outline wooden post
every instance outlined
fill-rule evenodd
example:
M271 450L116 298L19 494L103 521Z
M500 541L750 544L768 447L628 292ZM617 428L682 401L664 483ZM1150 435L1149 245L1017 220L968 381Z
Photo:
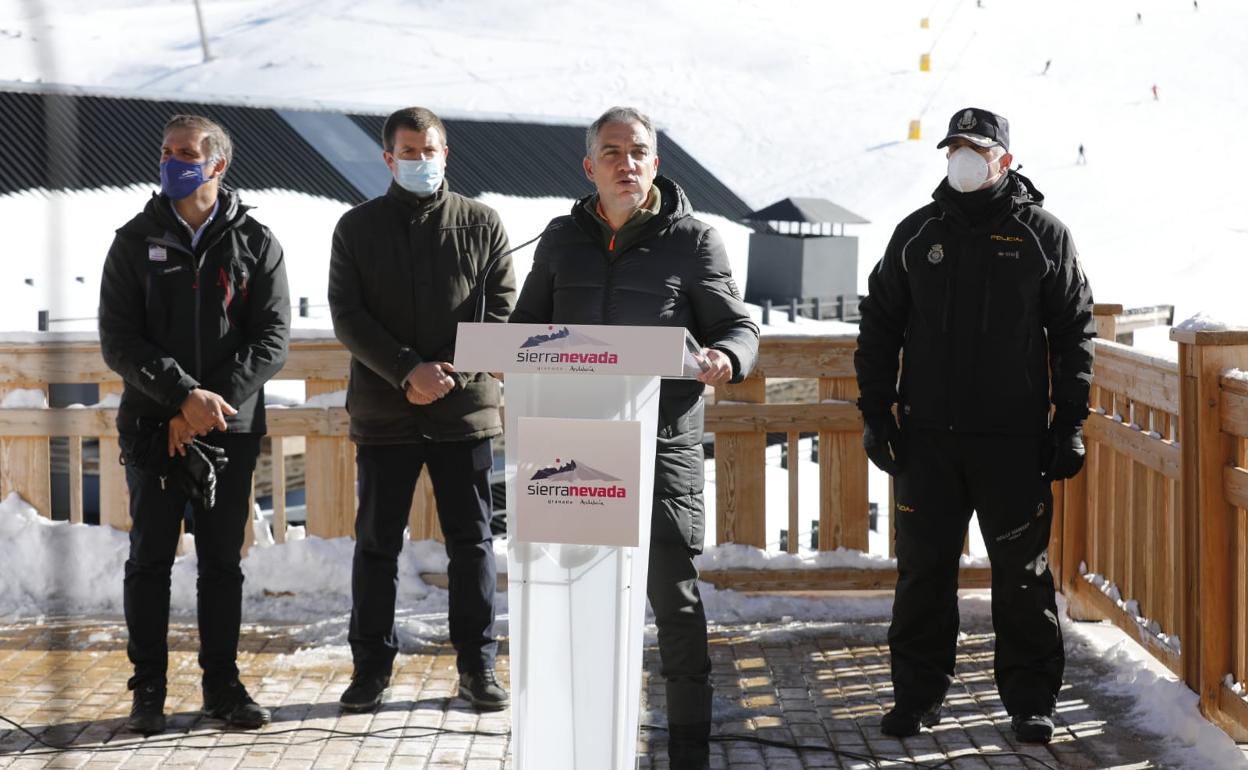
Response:
M868 461L862 445L861 429L850 432L820 432L820 550L833 550L840 547L869 551L868 520ZM818 393L820 401L837 400L855 403L859 395L856 378L819 378Z
M0 501L11 492L16 492L42 516L50 518L52 514L51 508L50 459L49 439L45 437L0 438ZM0 400L15 390L34 389L41 390L46 401L48 386L44 383L18 381L12 384L0 384Z
M787 553L798 553L799 509L799 469L801 460L798 449L800 433L791 432L787 434L788 469L788 544Z
M273 506L273 515L272 526L275 544L282 544L286 543L287 527L286 496L285 441L283 436L270 436L271 497Z
M307 534L327 538L353 536L356 502L356 486L355 448L348 436L307 436L305 482L307 505ZM347 381L307 379L305 392L308 397L347 389Z
M1123 306L1119 304L1098 304L1093 305L1093 314L1098 338L1116 342L1117 328L1117 316L1123 313Z
M419 477L415 490L409 516L409 538L414 541L430 539L445 542L438 517L435 496L427 464Z
M120 451L117 437L99 437L99 500L100 524L110 526L121 531L129 531L131 524L129 512L129 492L125 477L125 468L119 463ZM99 384L99 396L102 401L109 394L120 394L124 387L122 381L106 381Z
M78 524L83 523L83 512L84 508L83 497L82 436L77 436L69 437L69 466L68 471L70 507L70 522Z
M1180 428L1182 504L1181 519L1187 541L1183 550L1188 560L1184 567L1185 584L1179 588L1190 593L1181 636L1185 678L1199 695L1201 713L1238 740L1248 739L1248 727L1229 717L1219 706L1224 675L1232 672L1233 660L1235 509L1226 498L1223 470L1235 462L1234 437L1221 431L1221 374L1228 368L1248 369L1248 331L1183 331L1172 329L1170 338L1178 343L1181 398Z
M716 504L718 543L732 542L766 548L765 473L766 433L737 433L719 433L715 434ZM741 383L716 386L715 402L732 401L761 404L765 402L766 384L763 376L751 376ZM824 446L821 439L821 467L824 460ZM824 535L821 521L821 548Z

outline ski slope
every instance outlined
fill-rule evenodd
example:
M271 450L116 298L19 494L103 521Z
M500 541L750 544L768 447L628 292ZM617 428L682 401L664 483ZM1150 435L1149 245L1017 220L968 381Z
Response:
M1242 51L1248 50L1248 4L1208 0L1197 9L1183 0L1024 3L1013 0L897 0L888 3L764 2L760 0L689 0L637 10L599 0L512 2L504 0L202 0L213 60L203 64L193 5L185 0L99 0L86 7L75 0L0 1L0 80L63 83L133 92L393 108L417 102L448 114L480 113L543 116L587 123L607 106L621 102L640 106L750 204L760 207L788 195L826 196L873 221L849 232L859 236L861 284L901 217L924 203L943 174L943 154L933 148L950 114L969 103L988 107L1010 118L1014 155L1074 234L1098 300L1133 305L1173 302L1181 319L1201 310L1223 317L1243 316L1241 257L1248 244L1248 216L1239 187L1248 96ZM94 201L70 198L44 204L43 216L13 213L11 200L0 200L0 238L29 265L53 251L83 277L84 303L106 244L61 243L82 229L109 232L122 220L110 210L104 224L80 221ZM268 200L256 216L270 219L284 242L314 217L300 216L306 201L290 215ZM327 248L307 246L290 267L321 270ZM508 222L515 240L539 229L544 220ZM922 141L906 141L907 126L921 119ZM132 194L117 207L136 211L145 196ZM919 72L919 55L931 53L932 71ZM1078 145L1086 146L1088 165L1075 165ZM5 279L4 293L24 291Z

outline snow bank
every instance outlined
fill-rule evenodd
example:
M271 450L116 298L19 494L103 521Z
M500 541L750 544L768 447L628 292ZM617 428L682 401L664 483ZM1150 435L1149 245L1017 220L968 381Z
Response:
M33 408L48 408L48 403L45 393L40 389L23 389L19 388L11 391L0 400L0 408L10 409Z
M1132 727L1163 738L1164 753L1156 758L1159 766L1205 770L1212 767L1227 770L1248 768L1248 759L1228 736L1199 713L1199 697L1173 674L1138 645L1111 625L1070 622L1063 613L1063 625L1069 657L1084 656L1096 658L1110 665L1114 671L1114 677L1101 679L1092 685L1104 692L1129 698L1131 705L1127 720Z
M1177 324L1174 328L1180 331L1196 332L1207 331L1248 330L1248 318L1233 316L1227 316L1220 313L1216 314L1211 312L1201 311Z

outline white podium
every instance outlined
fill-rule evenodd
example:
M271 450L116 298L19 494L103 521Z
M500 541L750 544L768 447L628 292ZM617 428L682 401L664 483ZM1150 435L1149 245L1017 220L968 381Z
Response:
M508 582L513 749L515 770L631 770L636 766L645 603L660 378L696 375L695 344L683 328L534 324L460 324L458 330L454 365L458 371L505 372L506 483L508 507Z

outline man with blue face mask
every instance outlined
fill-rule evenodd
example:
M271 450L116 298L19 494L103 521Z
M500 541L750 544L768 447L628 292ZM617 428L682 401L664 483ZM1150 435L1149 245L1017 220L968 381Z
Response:
M976 511L992 567L992 620L996 635L995 678L1014 733L1023 742L1048 743L1054 731L1052 715L1063 674L1064 652L1047 553L1052 513L1051 482L1075 476L1083 464L1082 422L1086 417L1092 366L1092 295L1069 230L1041 206L1044 198L1031 181L1011 169L1008 121L986 110L968 107L954 114L939 148L947 148L947 173L928 204L902 221L869 279L869 295L861 304L861 323L855 359L864 424L864 448L874 464L894 477L898 576L889 639L895 706L882 720L881 731L902 738L940 722L940 708L953 675L958 629L957 589L959 560L970 515Z
M282 368L287 354L290 307L282 248L269 229L252 218L236 192L221 182L232 161L232 142L222 127L204 116L176 115L164 127L160 159L161 193L153 195L143 211L118 230L103 269L98 317L102 356L125 382L116 420L129 493L131 529L123 592L129 656L135 671L128 684L134 694L128 729L145 734L163 732L168 661L167 632L170 598L170 574L187 508L198 560L197 599L204 712L235 727L256 728L270 721L269 711L255 704L240 681L237 663L243 578L239 557L251 511L249 497L262 435L266 432L263 385Z
M516 295L506 233L495 210L451 191L444 177L449 150L445 125L432 111L414 106L391 114L382 128L383 158L393 177L386 193L343 214L333 234L328 296L336 335L352 354L347 400L351 437L356 444L359 492L352 584L353 605L349 633L354 662L353 681L339 700L343 711L371 711L384 700L398 648L394 618L399 558L415 486L423 467L430 473L448 557L450 638L457 652L459 695L481 710L498 710L508 705L508 694L495 679L494 597L497 577L492 545L489 475L492 465L491 437L501 434L498 382L486 374L463 374L452 367L457 324L465 320L507 321ZM483 308L484 319L474 318L477 307Z

